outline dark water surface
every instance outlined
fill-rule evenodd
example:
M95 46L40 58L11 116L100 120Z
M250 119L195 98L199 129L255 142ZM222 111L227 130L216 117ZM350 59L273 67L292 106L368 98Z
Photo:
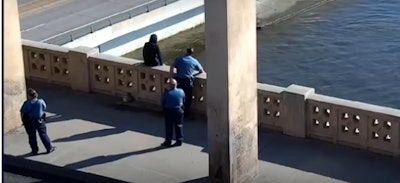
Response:
M281 24L273 26L258 32L258 73L260 82L282 86L286 86L292 83L316 88L317 92L332 96L392 107L400 109L400 0L338 0L335 2L319 8Z
M258 31L258 81L261 82L285 87L291 84L301 85L315 88L317 92L325 95L375 104L400 109L400 0L337 0L324 6L323 6L284 22L270 26ZM207 69L204 53L204 25L183 33L160 42L161 47L166 54L169 63L183 51L186 45L194 45L198 51L197 56ZM132 53L129 57L140 58L140 50Z

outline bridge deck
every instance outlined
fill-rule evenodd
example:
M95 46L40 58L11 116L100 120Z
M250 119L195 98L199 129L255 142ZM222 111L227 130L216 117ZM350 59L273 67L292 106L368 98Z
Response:
M183 146L166 149L158 147L163 140L164 129L162 114L138 110L126 110L114 108L115 98L93 94L74 92L66 88L35 83L29 84L38 90L41 97L47 101L49 114L48 131L58 149L53 154L30 157L24 155L30 151L27 140L27 136L22 128L6 136L4 146L6 154L25 157L32 160L92 173L130 182L165 182L207 182L208 168L207 141L206 122L199 120L185 121L185 142ZM260 174L256 182L280 182L284 183L293 182L301 183L322 182L366 182L398 182L400 178L400 161L394 158L375 154L368 152L335 145L314 140L294 138L272 132L259 132L259 160ZM44 147L39 142L42 152Z
M90 23L128 9L142 5L150 1L147 0L101 0L103 1L96 0L56 0L18 0L22 38L35 41L41 41L45 39L65 32Z

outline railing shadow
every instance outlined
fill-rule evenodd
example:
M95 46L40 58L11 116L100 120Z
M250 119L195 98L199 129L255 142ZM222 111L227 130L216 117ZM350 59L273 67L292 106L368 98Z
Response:
M45 100L48 106L47 112L55 114L55 116L48 115L47 123L56 123L64 121L78 119L92 122L108 126L108 128L96 131L92 131L81 134L74 135L60 139L54 139L55 142L62 142L87 139L101 136L117 134L127 131L134 131L159 137L164 137L164 123L162 113L139 109L125 110L120 110L116 104L120 101L120 98L113 97L97 94L92 94L73 91L67 87L59 86L36 82L29 82L28 86L37 89L41 98ZM185 120L185 142L198 146L205 147L207 143L207 128L204 122L195 120Z
M370 183L377 182L390 182L397 183L400 179L400 159L389 156L385 156L367 151L334 144L311 139L303 139L282 135L275 132L269 132L267 133L259 133L259 159L269 162L289 167L308 172L312 172L321 175L350 182Z
M201 178L200 178L188 181L182 182L183 183L209 183L210 181L209 182L209 177L203 177Z
M62 183L71 182L69 183L75 182L84 183L88 182L105 183L128 183L125 181L119 180L99 175L86 172L78 171L62 167L57 166L50 164L14 156L8 155L3 155L4 164L3 165L3 170L6 172L11 172L16 174L30 177L35 178L42 179L35 182L47 182L45 183L53 182L57 182ZM27 182L26 180L24 181L23 180L17 182Z
M359 150L316 140L296 138L287 136L274 132L259 132L259 160L293 168L300 170L350 182L360 182L364 183L375 182L398 182L400 179L400 160L392 157L380 155L363 150ZM89 132L55 140L57 142L63 142L91 138L99 136L116 134L126 131L134 131L158 137L164 137L164 125L162 115L159 113L139 110L123 111L110 107L118 100L114 97L110 97L102 95L73 92L67 88L61 88L58 86L52 86L40 83L29 83L38 90L40 95L45 99L48 105L48 111L61 116L50 120L49 123L55 123L66 120L77 119L85 120L104 125L110 126L115 128ZM203 147L203 151L207 151L207 126L206 122L195 120L185 120L185 143ZM69 165L67 167L79 168L117 160L122 158L140 153L150 152L160 149L150 149L143 152L134 152L106 157L100 156ZM192 181L206 182L206 178Z
M165 147L159 146L160 147L155 147L138 151L125 153L113 155L99 156L88 159L81 161L65 165L65 167L67 167L73 169L78 169L106 163L116 161L130 156L148 153L160 150L165 149Z
M103 137L111 135L113 135L125 132L127 130L119 128L111 128L107 129L103 129L95 131L85 132L87 133L78 134L63 138L61 138L53 140L53 142L66 142L71 141L82 140L99 137Z

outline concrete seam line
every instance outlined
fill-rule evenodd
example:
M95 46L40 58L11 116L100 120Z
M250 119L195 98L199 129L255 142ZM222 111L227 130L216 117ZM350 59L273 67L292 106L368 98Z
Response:
M51 177L61 177L72 181L76 181L84 183L94 182L99 183L125 183L125 181L115 179L85 172L49 164L27 159L21 157L17 157L10 155L4 154L3 157L5 170L18 170L22 172L30 172L38 174L47 175Z

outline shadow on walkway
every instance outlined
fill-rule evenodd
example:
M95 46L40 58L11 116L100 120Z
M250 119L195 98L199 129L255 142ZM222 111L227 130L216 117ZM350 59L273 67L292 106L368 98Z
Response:
M46 84L37 82L29 82L27 86L37 89L41 98L45 100L48 106L47 111L56 115L48 117L47 123L55 123L69 120L78 119L109 126L109 128L102 130L83 133L60 139L55 139L54 142L63 142L79 140L83 140L100 136L112 135L128 131L134 131L158 137L164 137L164 127L163 116L161 113L138 109L124 110L118 110L121 108L115 104L121 100L119 98L96 94L92 94L74 91L66 87ZM206 147L207 143L207 127L203 121L195 120L185 120L185 142L191 144L202 147ZM76 125L71 121L71 125Z
M80 134L73 135L69 137L61 138L52 141L55 142L66 142L71 141L82 140L99 137L104 137L106 136L118 134L126 131L128 131L121 128L111 128L107 129L103 129L95 131L92 131Z
M138 151L125 153L121 154L111 155L103 156L99 156L88 159L78 162L65 165L65 167L67 167L73 169L79 169L88 167L96 165L103 164L119 160L127 157L130 156L148 153L160 150L165 149L165 147L159 146L157 147L151 148Z
M334 144L311 139L303 139L291 137L279 134L275 132L269 132L267 133L259 133L259 159L269 162L305 171L314 173L341 180L350 182L371 183L379 182L392 183L398 183L400 179L400 159L389 156L385 156L367 151Z
M183 183L209 183L209 177L204 177L202 178L201 178L193 180L182 182Z
M9 155L3 155L4 164L3 165L4 171L14 173L20 175L41 179L37 182L47 182L45 183L53 182L57 182L64 183L68 182L73 183L90 183L94 182L99 183L127 183L124 181L118 180L111 178L95 174L79 171L69 169L37 161L22 158Z

